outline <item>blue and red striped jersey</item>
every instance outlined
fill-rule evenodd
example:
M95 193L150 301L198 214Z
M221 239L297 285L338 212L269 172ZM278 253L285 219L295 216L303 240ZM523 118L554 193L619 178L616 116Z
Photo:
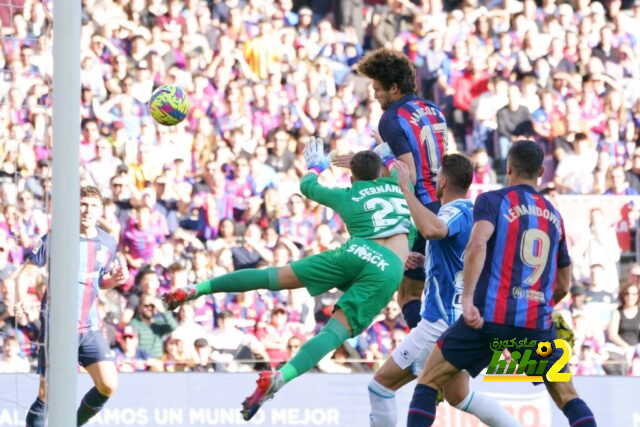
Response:
M98 291L101 285L103 275L110 272L116 249L116 242L109 234L99 228L95 238L80 238L79 266L77 296L79 300L78 331L83 332L100 330L101 322L98 310ZM42 239L40 244L36 246L28 258L31 263L41 268L48 262L49 243L49 235L47 234ZM45 312L46 308L47 294L42 298L42 311Z
M421 98L413 94L409 94L390 105L381 118L378 127L379 134L390 147L396 157L411 152L416 166L417 180L414 188L416 197L425 205L438 200L436 193L436 175L447 147L447 127L444 115L439 107L432 102Z
M486 259L475 290L474 302L487 322L503 324L530 329L548 330L551 326L552 301L557 270L570 265L563 222L560 214L550 202L528 185L518 185L481 194L475 202L474 211L474 222L488 221L494 225L495 229L487 245Z

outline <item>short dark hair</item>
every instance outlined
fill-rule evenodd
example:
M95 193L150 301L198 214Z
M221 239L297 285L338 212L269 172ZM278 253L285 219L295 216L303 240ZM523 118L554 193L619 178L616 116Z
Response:
M444 155L441 162L441 169L448 181L452 185L458 190L467 192L472 182L474 169L472 163L468 157L462 154L455 153Z
M373 180L379 177L382 166L382 162L379 156L371 150L366 151L361 151L355 154L350 163L350 167L353 175L358 179L368 181Z
M507 157L511 165L519 176L530 179L537 178L539 175L543 165L544 153L540 145L534 141L530 140L516 141L509 150Z
M398 86L399 91L403 94L415 93L416 89L416 73L414 68L409 59L403 54L387 48L380 48L369 53L362 58L357 65L357 72L378 82L385 90L389 90L394 83Z
M100 190L97 187L88 185L89 186L85 186L81 187L80 192L80 198L97 198L102 204L103 202L103 197Z

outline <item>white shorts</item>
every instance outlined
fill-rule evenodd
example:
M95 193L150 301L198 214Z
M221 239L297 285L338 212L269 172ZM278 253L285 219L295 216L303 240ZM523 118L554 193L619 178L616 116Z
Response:
M449 326L443 319L436 322L430 322L422 318L416 327L412 329L402 342L396 347L391 356L398 366L403 370L411 366L412 375L418 376L438 339Z

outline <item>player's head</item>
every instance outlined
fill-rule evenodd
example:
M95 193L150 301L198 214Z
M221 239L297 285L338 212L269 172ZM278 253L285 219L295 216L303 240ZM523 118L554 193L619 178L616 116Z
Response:
M436 190L438 198L442 198L445 188L452 193L457 194L466 194L471 184L473 176L473 166L470 160L467 156L456 153L454 154L448 154L444 155L441 162L441 166L436 177Z
M350 166L354 181L368 181L373 180L379 177L382 167L382 162L379 156L372 151L360 151L351 159Z
M80 224L82 229L92 228L96 226L98 220L102 214L103 199L100 190L93 186L83 186L80 190Z
M516 141L509 150L507 157L507 173L510 183L512 179L535 180L541 176L544 171L543 163L544 157L544 153L539 144L534 141L528 140Z
M380 103L383 110L385 110L395 101L401 97L416 91L416 77L415 70L409 59L402 53L385 48L380 48L369 53L360 60L357 66L358 73L372 79L375 97Z

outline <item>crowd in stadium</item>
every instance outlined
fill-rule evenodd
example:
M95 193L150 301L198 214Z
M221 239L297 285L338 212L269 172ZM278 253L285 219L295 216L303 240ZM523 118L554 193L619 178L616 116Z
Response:
M441 0L272 1L268 0L83 0L81 51L81 180L101 189L106 200L100 226L119 241L120 258L132 274L127 285L100 295L105 331L121 371L245 371L275 367L288 358L329 317L338 293L309 297L305 290L216 295L198 299L173 313L164 310L158 297L167 290L239 269L279 265L338 246L347 236L339 216L299 195L298 183L305 170L302 149L310 136L323 137L328 149L345 153L371 148L381 111L367 79L355 74L353 67L366 51L385 46L405 52L417 69L419 94L440 104L447 113L450 149L467 153L475 163L474 183L491 187L502 184L506 151L515 139L534 138L545 146L548 158L541 186L552 197L565 194L640 195L640 34L640 0L576 1L557 4L555 0L465 0L445 9ZM15 319L8 305L15 285L6 280L49 229L51 129L51 4L43 0L25 0L23 7L4 7L0 60L0 318L0 372L28 372L34 366L44 277L30 285L27 312ZM620 246L609 218L596 208L583 242L571 248L576 273L570 296L559 306L577 332L572 372L583 375L640 375L640 265L622 269ZM395 300L365 334L352 339L319 365L321 372L349 372L375 369L408 331ZM192 108L188 119L174 127L157 126L147 113L146 102L155 86L168 83L179 85L190 94ZM349 170L333 167L321 177L324 184L348 186Z

